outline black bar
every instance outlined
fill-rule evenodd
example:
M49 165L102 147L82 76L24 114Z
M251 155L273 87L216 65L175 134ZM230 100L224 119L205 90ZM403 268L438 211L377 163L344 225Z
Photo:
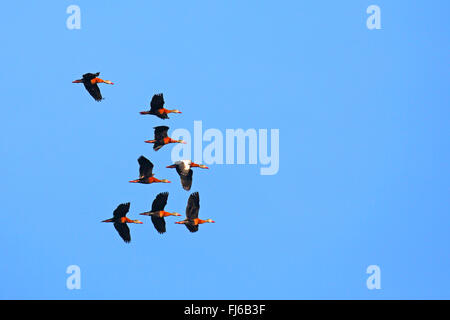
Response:
M59 309L71 316L78 316L82 317L91 316L96 313L102 316L122 316L128 319L136 312L136 316L153 318L153 316L174 317L174 319L280 319L281 314L289 316L281 319L294 319L327 316L332 316L337 314L346 315L359 315L362 319L367 315L385 317L394 310L403 316L407 314L415 314L420 311L438 307L448 307L448 300L433 301L417 300L379 300L375 301L361 300L234 300L7 300L0 302L3 312L9 309L14 312L31 310L38 315L42 312L47 312L52 309ZM385 307L389 308L390 312L385 311Z

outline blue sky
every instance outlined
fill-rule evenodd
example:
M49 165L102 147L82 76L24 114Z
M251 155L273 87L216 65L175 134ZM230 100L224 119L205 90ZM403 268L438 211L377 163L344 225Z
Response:
M450 282L449 229L449 46L448 1L168 1L77 1L49 2L4 2L0 15L2 41L0 82L2 90L1 147L3 226L0 236L1 299L448 299ZM195 235L167 219L168 233L160 237L145 216L143 225L131 225L132 242L128 246L117 235L112 225L99 223L110 216L119 203L131 201L130 218L136 219L139 212L147 211L156 193L169 191L168 211L184 212L189 192L182 190L175 172L164 167L170 164L171 146L155 152L142 141L152 138L152 127L160 124L192 130L194 120L201 120L204 128L280 129L280 171L274 176L261 176L258 165L210 165L211 170L196 170L192 191L200 191L200 217L213 219L217 223L203 225ZM135 185L127 181L137 177L137 158L142 154L154 161L157 177L172 179L173 184ZM97 104L80 85L70 83L84 73L98 71L115 86L100 86L105 100ZM153 93L164 92L167 106L184 111L164 122L156 118L140 116L138 112L146 109ZM373 3L381 7L382 30L368 30L366 8ZM66 289L66 267L77 264L81 269L81 290ZM381 290L366 289L366 267L377 264L381 269ZM81 30L66 29L67 7L73 3L81 7Z

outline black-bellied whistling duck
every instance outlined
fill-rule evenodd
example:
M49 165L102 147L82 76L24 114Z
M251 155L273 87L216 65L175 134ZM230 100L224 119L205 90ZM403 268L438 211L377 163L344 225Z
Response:
M181 160L177 161L172 165L165 167L168 168L176 168L176 170L180 177L181 182L183 189L184 189L188 191L191 189L193 173L193 170L190 168L197 167L205 169L209 169L207 166L195 163L190 160Z
M129 182L134 183L150 184L153 183L170 183L170 181L166 179L158 180L160 179L155 178L153 173L152 171L154 166L152 162L143 156L138 157L139 169L139 175L140 175L139 179L129 181Z
M214 223L214 221L210 219L204 220L198 218L199 208L200 208L199 199L199 194L200 193L196 192L191 194L188 200L186 211L186 219L182 221L174 222L177 224L184 224L190 232L197 232L200 224L207 223Z
M131 240L130 231L127 223L143 224L138 220L132 220L126 217L130 207L130 202L121 204L114 210L113 214L113 218L108 219L101 222L113 222L115 228L119 234L122 239L128 244Z
M150 103L150 107L151 107L149 111L141 111L140 114L144 115L151 114L149 115L154 115L162 119L169 119L168 114L171 113L180 113L182 112L176 109L170 110L163 107L165 103L164 98L162 93L160 93L154 95Z
M108 80L104 80L97 77L101 74L98 72L94 74L92 73L87 73L83 75L82 79L76 80L71 83L83 83L86 89L89 93L96 101L100 101L103 99L99 88L97 84L100 83L104 83L113 85L113 82L112 82Z
M175 212L171 213L163 210L166 206L169 193L164 191L163 193L159 193L153 201L151 211L140 213L142 215L150 216L153 224L156 230L161 234L166 233L166 226L164 217L173 216L181 216L180 214Z
M154 143L153 150L157 151L163 147L165 145L171 143L181 143L185 144L187 143L182 140L175 140L169 137L168 138L167 132L170 128L166 126L156 126L158 127L154 127L154 140L147 140L144 142L149 143Z

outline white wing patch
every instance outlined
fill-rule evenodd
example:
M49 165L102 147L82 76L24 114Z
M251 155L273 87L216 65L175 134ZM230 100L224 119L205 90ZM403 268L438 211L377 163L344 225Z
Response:
M180 160L174 163L179 167L180 173L180 174L184 175L188 175L190 169L191 161L192 160Z

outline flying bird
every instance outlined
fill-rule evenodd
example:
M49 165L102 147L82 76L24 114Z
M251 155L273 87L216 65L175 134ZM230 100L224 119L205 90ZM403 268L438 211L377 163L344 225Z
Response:
M158 118L165 119L169 119L168 114L171 113L182 113L182 112L176 109L170 110L163 107L165 103L164 98L162 93L159 93L154 95L150 103L150 110L148 111L141 111L140 114L145 115L149 114L157 116Z
M166 179L158 180L160 179L155 178L153 172L152 173L153 169L154 166L152 162L143 156L138 157L139 169L139 179L129 181L129 182L134 183L148 184L155 183L170 183L170 181Z
M164 191L163 193L159 193L153 201L151 211L140 213L142 215L150 216L153 224L156 230L161 234L166 233L166 226L164 217L173 216L181 216L180 214L175 212L171 213L171 212L164 211L165 206L166 206L169 193Z
M183 189L188 191L191 189L193 173L193 170L190 168L197 167L205 169L209 169L207 166L195 163L190 160L179 160L181 161L177 161L172 165L165 167L168 168L176 168L176 170L180 177L181 182Z
M169 137L168 138L167 132L170 128L166 126L156 126L158 127L154 127L154 140L147 140L144 142L149 143L154 143L153 148L156 152L160 149L165 145L171 143L181 143L186 144L186 142L182 140L175 140Z
M130 202L121 204L114 210L113 214L113 218L108 219L101 222L113 222L115 228L119 234L122 239L127 243L131 242L130 230L126 223L142 224L142 222L138 220L132 220L126 217L130 207Z
M182 221L174 222L177 224L184 224L190 232L197 232L199 227L199 224L208 223L212 223L216 222L210 219L204 220L198 218L199 208L200 208L199 199L199 194L200 193L196 192L191 194L188 200L187 206L186 209L186 219Z
M104 83L113 85L113 82L112 82L108 80L104 80L97 77L101 74L98 72L94 74L92 73L87 73L82 76L82 79L76 80L71 83L83 83L86 89L89 93L96 101L100 101L103 99L99 88L97 84L100 83Z

